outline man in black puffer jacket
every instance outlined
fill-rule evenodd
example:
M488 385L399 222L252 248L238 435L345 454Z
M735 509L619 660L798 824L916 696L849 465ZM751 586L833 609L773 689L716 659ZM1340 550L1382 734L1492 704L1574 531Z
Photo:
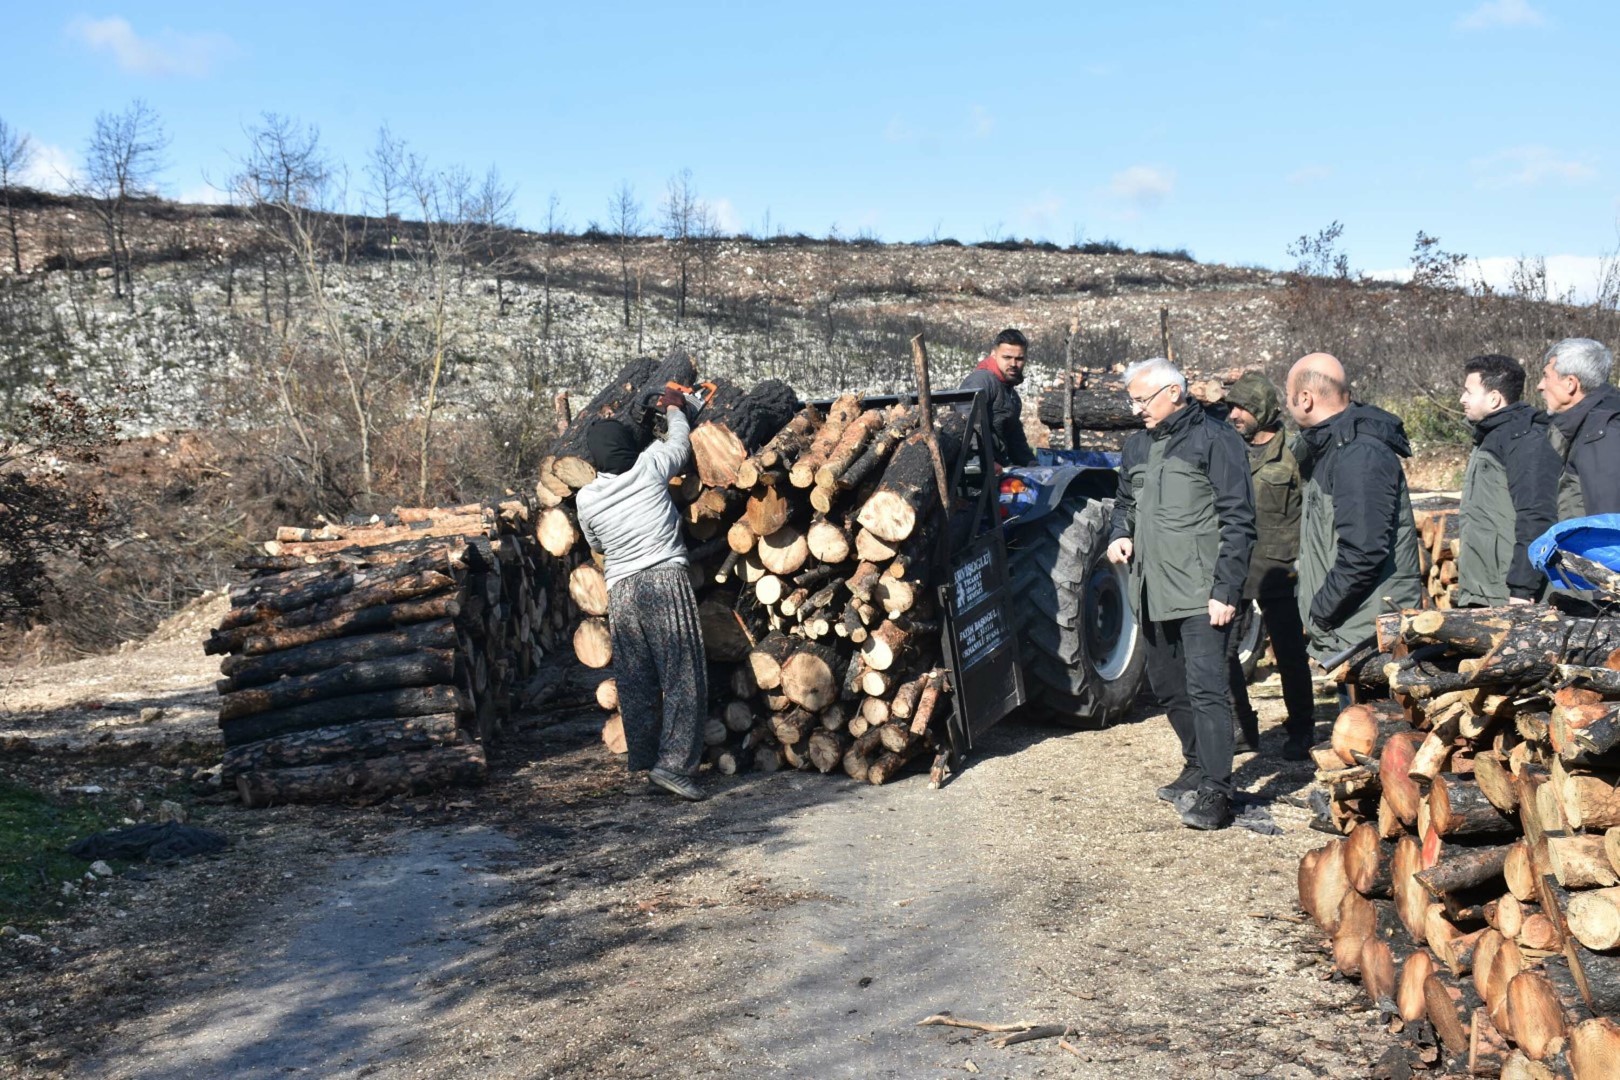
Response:
M1401 459L1411 454L1401 420L1382 409L1351 401L1343 366L1329 354L1315 353L1296 361L1287 378L1288 406L1301 431L1297 452L1303 485L1298 597L1311 655L1319 661L1357 646L1375 635L1377 616L1388 610L1419 607L1422 594L1417 536Z

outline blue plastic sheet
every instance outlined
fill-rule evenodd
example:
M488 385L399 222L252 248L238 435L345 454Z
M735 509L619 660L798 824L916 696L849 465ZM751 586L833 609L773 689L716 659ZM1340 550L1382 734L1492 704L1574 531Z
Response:
M1533 565L1544 572L1555 587L1577 590L1591 590L1593 586L1577 575L1560 566L1548 566L1556 552L1563 551L1589 559L1603 566L1620 571L1620 513L1569 519L1556 524L1531 543L1527 552Z

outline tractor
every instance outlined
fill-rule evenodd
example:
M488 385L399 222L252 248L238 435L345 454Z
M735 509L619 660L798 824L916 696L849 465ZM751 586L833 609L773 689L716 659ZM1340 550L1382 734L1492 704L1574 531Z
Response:
M938 582L944 652L955 692L948 726L953 764L965 760L981 733L1017 709L1070 727L1105 727L1122 718L1135 702L1145 674L1145 642L1129 602L1128 571L1106 559L1107 536L1119 478L1119 454L1087 450L1040 450L1035 467L995 469L985 404L974 391L952 390L933 394L935 408L956 408L967 413L967 432L956 461L945 463L956 507L940 540L948 548L934 565L949 567L948 579ZM1234 628L1245 673L1250 675L1266 644L1256 610L1245 603Z

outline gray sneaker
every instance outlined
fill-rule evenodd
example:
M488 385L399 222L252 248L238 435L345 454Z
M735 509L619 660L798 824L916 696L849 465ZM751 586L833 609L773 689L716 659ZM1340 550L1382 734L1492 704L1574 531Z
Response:
M1189 804L1178 807L1182 823L1190 828L1208 831L1223 829L1231 823L1232 819L1229 798L1213 788L1202 787L1194 795Z
M691 778L670 772L661 768L654 768L648 775L649 782L662 788L682 799L693 802L703 801L706 797Z
M1157 789L1156 794L1159 799L1174 804L1185 793L1195 791L1199 785L1200 772L1197 766L1188 764L1182 771L1171 783Z

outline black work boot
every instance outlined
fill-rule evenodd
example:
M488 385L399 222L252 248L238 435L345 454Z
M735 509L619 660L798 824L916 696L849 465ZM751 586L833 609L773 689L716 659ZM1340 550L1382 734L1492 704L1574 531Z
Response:
M1309 760L1314 730L1314 722L1303 725L1288 724L1287 735L1283 751L1284 759L1290 761L1302 761Z
M1181 822L1191 828L1208 831L1222 829L1231 823L1232 817L1228 797L1212 787L1202 786L1188 805L1180 813Z
M1260 737L1258 727L1258 715L1245 718L1239 718L1235 721L1234 730L1234 754L1257 753L1260 747Z
M1196 765L1187 764L1177 778L1168 785L1158 788L1156 794L1159 799L1174 804L1180 796L1187 792L1195 790L1198 786L1200 775L1200 771Z

